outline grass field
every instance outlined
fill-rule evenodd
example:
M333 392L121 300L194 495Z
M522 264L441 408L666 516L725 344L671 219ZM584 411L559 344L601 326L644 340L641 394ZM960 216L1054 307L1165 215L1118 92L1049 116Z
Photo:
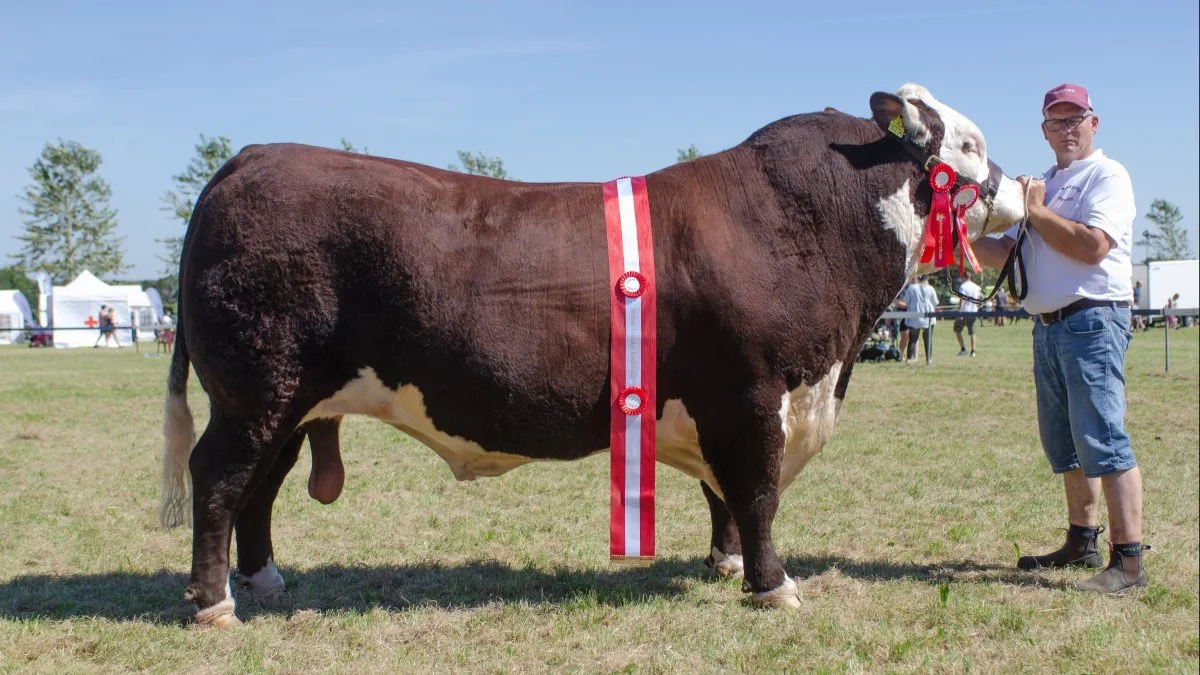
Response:
M785 495L774 528L777 549L800 586L802 608L793 612L753 610L734 582L711 579L703 563L708 541L707 509L697 483L666 467L659 467L659 562L647 569L615 569L607 564L607 455L575 463L527 465L499 478L457 484L436 455L372 419L348 419L342 430L348 484L339 502L325 507L307 497L308 458L304 455L282 490L275 511L276 556L290 590L265 604L238 598L244 626L230 631L183 629L192 609L181 600L190 562L190 531L157 529L159 428L167 360L126 351L0 349L0 671L391 672L664 672L755 671L892 672L1196 672L1200 667L1200 474L1200 342L1195 328L1172 332L1171 374L1163 374L1162 330L1136 335L1128 360L1129 427L1143 471L1150 587L1122 600L1084 595L1070 588L1084 573L1017 573L1016 553L1057 548L1066 522L1060 481L1051 475L1037 442L1028 323L981 329L978 359L955 358L948 324L940 325L934 365L859 364L834 438ZM193 377L191 399L199 430L208 418L203 395Z

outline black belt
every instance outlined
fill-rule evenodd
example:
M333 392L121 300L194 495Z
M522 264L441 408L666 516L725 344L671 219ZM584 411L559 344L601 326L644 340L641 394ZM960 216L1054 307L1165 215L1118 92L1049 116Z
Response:
M1084 298L1076 301L1056 311L1037 315L1043 325L1048 326L1064 319L1081 310L1098 307L1109 307L1117 309L1130 307L1130 303L1125 301L1097 300Z

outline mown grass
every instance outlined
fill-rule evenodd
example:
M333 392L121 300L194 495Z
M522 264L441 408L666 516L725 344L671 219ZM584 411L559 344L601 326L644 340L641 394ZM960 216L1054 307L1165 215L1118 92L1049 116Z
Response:
M332 671L613 672L713 671L922 672L937 671L1196 672L1200 666L1200 474L1200 345L1195 328L1172 333L1171 374L1162 373L1162 331L1137 334L1128 359L1129 426L1145 476L1151 588L1121 600L1089 596L1069 588L1083 573L1023 574L1014 570L1015 553L1057 547L1065 521L1061 483L1050 474L1037 442L1027 323L981 330L978 359L956 359L948 324L937 329L938 351L933 365L859 364L835 437L786 494L774 528L777 547L800 586L803 608L794 612L757 611L746 606L736 582L712 580L703 564L708 538L707 508L695 482L667 468L659 469L659 562L647 569L615 569L607 563L607 458L523 467L499 478L457 484L437 456L375 420L351 419L342 427L348 486L339 502L326 508L306 497L307 456L288 479L275 508L276 553L290 590L272 602L238 599L245 626L228 632L182 629L191 610L181 599L190 560L190 532L156 528L159 425L166 360L125 351L0 349L0 671L110 671L289 672ZM203 394L193 380L192 405L201 429L206 418Z

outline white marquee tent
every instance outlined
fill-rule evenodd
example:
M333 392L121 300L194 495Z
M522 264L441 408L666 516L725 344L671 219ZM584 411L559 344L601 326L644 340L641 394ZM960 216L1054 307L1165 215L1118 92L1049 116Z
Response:
M0 331L0 344L10 344L17 340L20 335L20 331L10 329L20 329L33 324L31 309L27 300L19 290L0 290L0 329L5 329Z
M54 343L56 347L90 347L96 344L99 336L99 312L101 304L116 308L116 336L122 346L131 345L130 326L130 293L117 286L111 286L86 270L65 286L54 286L51 296L51 324L55 328ZM64 330L62 329L92 328L95 330Z

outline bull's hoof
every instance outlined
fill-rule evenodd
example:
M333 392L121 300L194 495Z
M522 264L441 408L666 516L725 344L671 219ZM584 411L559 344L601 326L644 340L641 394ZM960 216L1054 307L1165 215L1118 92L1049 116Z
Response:
M239 572L238 577L239 586L249 591L255 598L262 599L272 598L284 592L286 585L284 580L271 558L268 558L266 565L256 573L247 577Z
M774 589L759 593L751 593L751 603L756 607L778 609L799 609L801 605L798 595L798 588L795 581L785 575L784 583Z
M234 600L228 597L212 606L197 612L195 618L195 626L213 626L224 629L233 627L241 624L234 611Z
M706 561L708 565L719 577L726 578L742 578L744 574L744 566L743 557L739 554L730 554L726 555L715 547L713 547L710 555Z

